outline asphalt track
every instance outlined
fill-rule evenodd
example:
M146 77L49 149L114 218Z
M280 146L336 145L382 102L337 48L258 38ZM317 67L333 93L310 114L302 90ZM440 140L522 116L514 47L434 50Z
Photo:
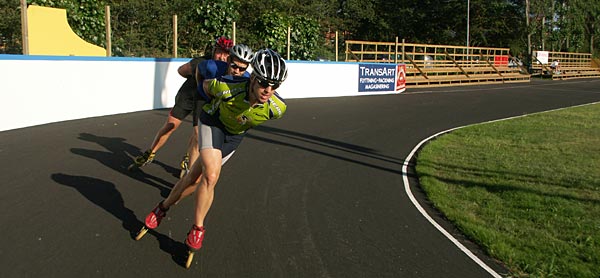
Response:
M135 174L125 170L132 158L146 148L166 118L168 110L157 110L70 121L0 132L0 147L2 187L0 194L0 257L1 277L369 277L492 277L489 273L467 256L428 222L410 202L404 189L401 169L405 158L420 141L440 131L465 125L600 101L600 79L584 79L572 81L535 80L530 83L409 90L405 94L393 95L288 100L289 110L283 119L270 122L250 132L236 154L224 168L217 189L215 202L206 222L207 232L203 248L188 271L182 267L185 249L182 242L191 224L192 200L188 199L172 209L160 227L137 242L132 239L148 211L166 195L174 181L192 123L184 123L158 155L157 161ZM431 208L409 174L416 198L435 219L497 273L506 274L505 269L463 238Z

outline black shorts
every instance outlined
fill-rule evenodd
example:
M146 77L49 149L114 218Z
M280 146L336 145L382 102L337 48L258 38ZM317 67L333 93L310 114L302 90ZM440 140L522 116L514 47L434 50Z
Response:
M180 120L184 120L189 114L193 114L193 126L197 126L198 120L199 112L205 101L201 98L197 92L197 86L195 76L196 69L199 63L206 58L194 58L189 62L192 70L192 75L187 77L186 81L182 84L175 98L175 104L170 112L171 116Z
M193 126L197 126L198 122L198 118L199 112L205 101L201 98L197 92L197 88L195 78L187 78L186 80L180 88L175 98L175 104L171 110L170 113L171 116L180 120L184 120L188 115L193 114Z

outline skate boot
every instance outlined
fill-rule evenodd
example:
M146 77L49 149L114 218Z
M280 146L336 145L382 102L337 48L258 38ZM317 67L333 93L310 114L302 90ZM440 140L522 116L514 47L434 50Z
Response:
M129 171L131 171L142 167L152 162L155 156L155 152L154 154L151 150L146 150L142 155L138 156L134 159L134 163L131 164L128 168Z
M189 172L189 156L187 153L183 158L180 164L181 170L180 174L180 178L182 178L184 176Z
M135 239L139 240L147 233L149 229L153 229L157 228L162 220L166 215L166 212L169 210L164 208L161 201L146 217L144 226L138 233Z
M194 252L198 251L202 246L203 239L205 234L205 230L204 227L199 227L195 225L193 225L191 229L188 233L186 238L185 243L188 247L188 257L186 263L186 268L190 267L193 260Z

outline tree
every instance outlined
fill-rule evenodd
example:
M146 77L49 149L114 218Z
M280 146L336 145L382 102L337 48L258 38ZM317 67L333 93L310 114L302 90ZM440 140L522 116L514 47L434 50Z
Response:
M591 53L596 54L598 49L593 46L600 44L598 38L600 35L600 0L578 0L576 1L571 1L573 8L575 14L574 17L578 18L584 33L584 37L588 39L583 42L582 50L585 49Z
M550 7L552 6L551 2L555 0L526 0L526 6L527 4L526 11L527 26L528 46L528 53L531 54L533 50L544 50L545 46L544 35L547 31L545 25L546 19L548 16L552 17L552 12ZM537 36L533 36L537 34Z
M0 53L22 53L21 29L21 25L20 23L21 19L20 15L21 11L19 0L0 0Z
M292 28L292 45L289 56L293 59L312 59L326 51L334 51L325 36L340 30L342 42L346 39L392 42L397 37L413 43L466 45L466 23L467 0L326 0L322 1L302 0L244 1L226 0L174 1L154 0L28 0L29 4L66 8L69 22L74 31L87 41L101 46L105 45L104 6L111 5L111 18L113 54L128 56L171 57L174 34L171 17L178 14L178 52L185 56L202 55L215 38L222 35L231 36L232 23L237 22L237 42L248 44L251 48L272 47L287 55L287 26ZM470 0L470 45L494 47L509 47L516 53L542 49L547 50L579 52L591 52L597 55L600 35L600 0ZM19 0L0 0L0 50L5 53L21 53L21 40L19 6Z
M471 45L491 47L507 47L518 43L520 38L513 36L524 30L522 17L519 11L519 6L513 2L501 0L487 1L475 0L471 2L471 24L470 31Z
M113 44L116 49L115 54L127 56L150 57L171 57L171 52L173 35L171 5L164 5L164 2L155 0L149 1L128 0L124 1L110 1L111 11L111 23L113 40Z
M351 39L367 40L371 40L375 41L383 39L386 30L390 29L383 17L379 16L377 9L378 3L384 1L376 0L342 0L340 3L339 15L343 23L343 27L350 32Z
M198 55L203 55L214 42L217 37L224 36L232 37L232 26L233 22L239 19L239 2L231 0L209 1L183 1L179 0L177 5L172 10L181 13L179 26L180 48L188 51L191 56Z

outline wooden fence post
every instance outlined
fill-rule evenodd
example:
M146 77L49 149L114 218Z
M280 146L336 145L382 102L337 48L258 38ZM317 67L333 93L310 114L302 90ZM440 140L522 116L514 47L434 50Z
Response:
M394 56L394 63L398 64L398 38L396 35L395 40L395 45L394 49L395 47Z
M178 37L178 30L177 15L173 15L173 48L172 53L173 51L173 57L176 58L178 57L178 43L177 45Z
M28 32L28 27L27 6L27 1L25 0L21 0L21 27L22 31L23 49L23 54L25 55L29 55L29 51Z
M291 59L290 58L290 50L291 34L291 26L288 26L287 43L287 60Z
M105 6L105 24L106 32L105 30L106 39L105 37L106 43L106 57L110 57L112 56L112 52L111 33L111 29L110 10L110 6L106 5L108 6Z
M235 20L232 24L232 35L233 43L235 46L236 42L236 23Z
M338 31L336 31L335 36L335 60L337 63L338 59Z
M405 39L402 39L402 61L404 64L405 58Z

